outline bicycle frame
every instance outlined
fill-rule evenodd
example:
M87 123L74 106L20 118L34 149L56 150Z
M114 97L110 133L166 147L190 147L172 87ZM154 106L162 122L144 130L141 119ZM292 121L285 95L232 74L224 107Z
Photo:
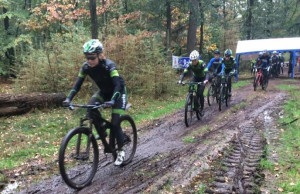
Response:
M75 104L71 104L69 107L70 110L74 110L74 106L75 107L90 109L102 109L107 108L109 107L104 104L98 105L87 105ZM85 121L89 121L89 126L88 128L90 133L92 134L93 126L93 120L90 118L85 117L80 119L80 127L83 127ZM113 154L116 150L116 149L111 147L110 145L111 137L109 142L107 142L103 136L102 138L97 130L96 130L98 134L100 137L102 143L105 148L108 148ZM102 123L104 123L109 126L110 129L111 127L111 123L107 120L102 117L99 118ZM101 129L104 130L106 129ZM80 143L79 141L78 143Z
M258 69L256 69L256 76L255 83L258 85L262 85L263 81L263 77L262 68Z

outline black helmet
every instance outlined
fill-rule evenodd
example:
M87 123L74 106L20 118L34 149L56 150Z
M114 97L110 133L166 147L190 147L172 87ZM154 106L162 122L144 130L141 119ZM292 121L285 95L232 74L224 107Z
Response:
M220 54L220 51L218 49L214 51L214 54Z
M228 57L232 56L232 50L231 49L227 49L224 53L225 58L226 57Z

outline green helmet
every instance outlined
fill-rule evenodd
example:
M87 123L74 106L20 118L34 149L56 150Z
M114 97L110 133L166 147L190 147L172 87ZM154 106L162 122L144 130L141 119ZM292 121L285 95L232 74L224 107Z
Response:
M103 52L103 46L101 42L97 39L92 39L90 40L83 45L83 50L84 54L89 54L96 53L98 54Z
M231 49L227 49L224 53L225 58L226 57L228 57L232 56L232 50Z

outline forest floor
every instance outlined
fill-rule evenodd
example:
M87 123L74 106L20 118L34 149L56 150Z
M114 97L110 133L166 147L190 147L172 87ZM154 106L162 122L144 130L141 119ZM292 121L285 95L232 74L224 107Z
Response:
M298 166L288 166L296 171L296 179L292 176L288 177L283 176L286 164L280 159L284 153L280 147L284 145L284 136L288 128L285 122L280 120L290 115L286 112L285 106L291 99L294 92L299 91L300 80L272 79L266 91L259 88L255 93L251 84L234 90L228 107L224 107L220 112L216 103L209 107L205 104L205 115L199 122L196 118L191 126L187 128L184 123L184 110L182 109L161 118L153 120L150 124L139 124L138 129L138 144L136 154L131 163L123 167L115 167L112 162L107 165L100 165L91 185L79 191L75 191L67 186L58 174L46 178L38 182L31 181L14 191L22 193L136 193L146 192L177 193L270 193L291 190L296 192L300 182ZM34 174L43 173L54 166L57 168L57 164L41 165L36 164L27 169ZM29 179L24 175L21 180L12 176L15 180L9 184L12 188L24 181ZM295 156L299 158L299 149ZM292 123L299 127L299 122ZM286 118L290 122L294 118ZM285 181L285 185L280 184Z

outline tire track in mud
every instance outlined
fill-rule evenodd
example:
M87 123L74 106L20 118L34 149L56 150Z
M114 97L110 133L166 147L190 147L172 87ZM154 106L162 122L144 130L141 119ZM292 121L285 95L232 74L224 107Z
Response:
M151 125L139 130L138 146L136 154L132 162L123 168L115 167L108 163L104 166L100 166L91 185L75 193L136 193L144 191L160 191L168 181L171 180L171 185L175 187L180 184L187 184L198 174L210 168L211 161L217 158L220 153L229 143L236 132L242 129L244 121L256 117L264 110L277 103L278 99L282 99L284 94L267 94L271 101L265 98L258 102L251 101L247 109L242 110L235 114L229 115L227 119L221 119L216 126L216 119L223 116L228 113L229 109L219 112L216 105L205 108L205 115L200 122L194 122L191 127L186 128L183 119L183 110L178 111L161 119L153 121ZM50 179L31 185L20 193L74 193L75 191L66 186L58 174ZM235 144L244 150L249 149L243 144L254 147L256 143L261 140L258 134L247 131L245 126L245 131L238 134ZM245 102L252 90L251 86L240 89L232 94L234 95L230 104L231 107L240 103ZM186 135L204 125L210 126L210 130L203 132L198 135L195 143L185 144L181 139ZM247 157L240 152L239 159ZM249 162L250 166L244 165L244 167L253 168ZM245 182L242 189L246 188ZM240 173L245 169L239 169ZM234 159L235 155L230 159Z
M245 115L245 122L239 124L238 133L234 135L228 147L225 147L223 151L224 155L218 159L215 159L214 164L212 164L212 168L197 175L195 179L190 184L189 188L194 187L200 182L206 182L208 186L205 190L205 193L260 193L260 187L264 182L264 175L260 168L260 160L265 156L264 153L265 146L270 140L270 135L264 136L266 132L273 134L274 133L279 133L275 127L274 119L269 119L274 115L276 111L279 112L282 105L282 101L286 98L286 94L280 92L270 95L259 103L256 107L256 109L250 108ZM213 180L212 183L200 177L208 174L208 179Z
M228 154L222 161L222 167L214 173L214 180L209 189L206 190L207 193L255 193L259 183L261 182L261 175L257 172L258 170L260 160L263 155L264 143L264 139L263 135L259 132L255 126L254 122L250 121L242 126L238 135L234 136L231 142L230 146L230 150Z

